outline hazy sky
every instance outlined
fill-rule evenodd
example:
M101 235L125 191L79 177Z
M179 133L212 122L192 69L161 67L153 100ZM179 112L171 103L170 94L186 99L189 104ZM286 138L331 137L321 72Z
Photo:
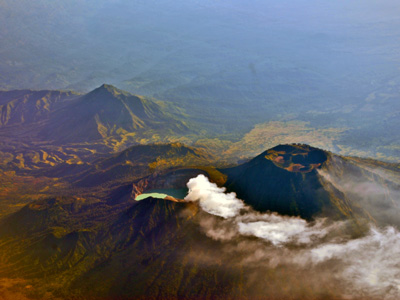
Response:
M349 147L367 151L357 155L376 155L380 151L393 158L399 151L399 143L400 85L400 3L394 0L374 1L351 0L347 1L297 0L284 1L194 0L129 1L59 0L1 0L0 5L0 89L70 89L87 92L107 82L130 92L176 103L195 119L199 119L204 125L218 118L221 124L211 130L228 133L234 124L241 133L248 132L258 122L298 120L308 122L312 128L338 128L345 132L335 151L353 152L342 149ZM234 122L240 116L242 123Z

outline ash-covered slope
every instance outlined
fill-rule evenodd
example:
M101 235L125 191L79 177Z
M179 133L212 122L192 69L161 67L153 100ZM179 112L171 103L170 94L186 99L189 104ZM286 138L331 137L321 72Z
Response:
M330 191L331 195L336 196L331 198L334 204L339 207L343 207L344 203L343 198L358 216L362 216L380 226L384 226L388 225L400 228L400 165L373 160L354 157L345 157L331 154L330 158L322 167L318 172L322 184L326 190Z

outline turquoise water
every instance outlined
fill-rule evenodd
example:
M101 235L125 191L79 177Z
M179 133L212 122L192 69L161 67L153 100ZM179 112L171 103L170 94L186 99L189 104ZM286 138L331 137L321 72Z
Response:
M150 190L145 193L138 195L134 200L139 201L147 198L150 197L156 198L163 199L168 196L171 196L178 199L183 199L187 194L188 189L153 189L155 190Z

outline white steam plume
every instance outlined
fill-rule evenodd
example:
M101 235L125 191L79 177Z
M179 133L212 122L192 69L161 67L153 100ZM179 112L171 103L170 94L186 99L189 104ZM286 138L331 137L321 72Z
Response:
M194 178L190 179L186 186L189 188L189 192L185 199L185 200L190 201L199 201L201 208L208 213L216 215L225 218L230 218L236 216L241 209L244 208L244 203L236 198L236 193L225 193L226 189L224 188L220 188L215 184L209 182L208 178L201 174Z
M185 199L189 201L199 201L201 208L209 214L201 217L200 224L209 237L223 241L240 241L234 249L242 255L247 253L244 263L249 262L256 263L260 268L265 267L273 268L283 265L288 266L293 265L294 270L302 269L315 275L321 270L321 276L326 276L326 266L330 267L328 274L334 280L339 280L344 286L343 290L339 288L339 293L343 293L343 298L356 299L373 299L396 300L400 299L400 234L398 230L392 227L381 229L372 226L370 232L360 238L352 238L344 234L346 222L338 222L330 223L324 219L318 219L314 222L308 224L305 220L295 217L281 216L275 213L262 213L256 212L246 205L233 193L225 194L225 189L219 188L214 184L209 182L205 176L200 175L188 181L189 193ZM254 239L246 241L247 236L257 237L261 241L267 241L256 248L252 247ZM222 217L217 218L210 215Z
M209 182L208 178L203 175L199 175L195 178L190 179L187 185L189 189L188 195L184 199L188 201L199 201L200 207L208 213L231 220L224 223L206 220L202 222L205 228L207 228L206 234L215 239L227 240L230 237L234 237L238 234L249 236L254 236L270 242L274 245L279 245L287 243L302 244L309 244L313 239L325 237L333 227L325 225L325 219L320 219L312 224L307 223L306 221L298 217L293 217L281 216L275 213L265 213L261 214L252 210L236 197L236 193L225 193L226 188L219 188L216 184ZM232 234L234 230L235 234Z

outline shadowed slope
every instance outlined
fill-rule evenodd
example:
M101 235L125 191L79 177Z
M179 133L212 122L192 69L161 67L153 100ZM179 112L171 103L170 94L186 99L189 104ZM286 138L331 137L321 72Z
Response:
M348 217L352 215L351 211L347 206L345 211L339 211L336 206L332 204L330 192L326 191L320 180L317 171L329 158L330 154L322 150L310 147L306 145L279 145L261 154L247 163L233 168L222 170L228 177L226 184L229 190L237 192L238 197L260 211L274 211L286 215L297 215L307 219L310 219L317 214L324 213L329 215L340 216L346 215Z
M40 134L50 140L54 140L60 143L73 142L87 142L104 139L111 136L121 136L125 134L142 132L152 130L159 130L156 132L167 134L187 132L188 128L183 123L174 119L173 115L167 112L167 108L164 104L160 104L132 94L119 90L112 86L108 85L102 85L102 86L79 98L74 103L67 107L54 113L50 120L50 126Z

